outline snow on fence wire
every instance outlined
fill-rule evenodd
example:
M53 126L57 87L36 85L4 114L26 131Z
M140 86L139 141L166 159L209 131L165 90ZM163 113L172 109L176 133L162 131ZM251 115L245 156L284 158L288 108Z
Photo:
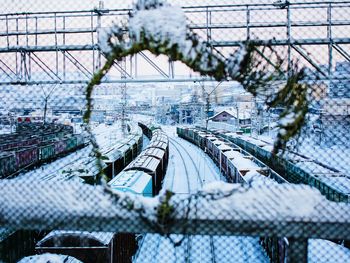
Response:
M148 198L127 194L112 192L101 186L77 185L76 183L64 182L59 184L51 182L42 182L32 185L22 182L20 192L18 186L20 180L0 181L2 192L0 199L2 206L0 217L2 226L12 229L23 228L29 230L59 229L89 231L124 232L142 234L142 238L138 245L138 256L142 254L144 258L133 258L143 262L153 262L152 255L163 261L172 256L175 251L183 249L184 255L176 255L181 262L186 257L191 257L195 261L208 257L215 257L218 262L267 262L268 253L273 253L274 257L285 257L290 262L321 262L317 259L327 258L334 262L347 262L350 257L348 249L334 242L343 244L350 234L350 210L347 204L327 201L318 191L306 186L272 184L268 186L246 187L224 183L214 183L192 195L170 195L167 191L154 198ZM272 247L272 242L267 239L280 239L279 247ZM37 199L27 199L35 191ZM153 251L157 246L155 242L160 245L158 254ZM156 238L151 234L162 234ZM277 253L274 249L279 249Z

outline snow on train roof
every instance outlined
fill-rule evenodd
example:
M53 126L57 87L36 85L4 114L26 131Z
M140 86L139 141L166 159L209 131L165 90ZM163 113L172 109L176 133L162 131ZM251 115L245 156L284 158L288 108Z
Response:
M164 142L168 142L168 137L165 135L158 134L156 135L152 135L152 137L151 142L160 141Z
M127 166L126 170L129 170L135 168L139 168L144 169L151 172L155 172L155 171L158 166L160 162L160 160L156 158L151 156L141 155Z
M70 164L67 169L63 170L60 172L66 174L66 177L75 178L85 177L90 176L94 176L98 174L99 170L96 163L96 158L90 156L88 157L83 157ZM108 166L103 162L101 163L102 167L102 168L106 168Z
M238 156L239 156L240 152L238 149L238 151L233 149L232 147L230 151L227 151L223 153L226 157L230 159L235 158Z
M83 262L71 256L56 254L48 253L44 253L44 254L28 256L23 258L18 262L21 263L66 263L81 263Z
M321 181L325 183L329 186L336 189L345 194L346 194L350 195L350 178L343 176L345 177L333 177L321 176L316 177Z
M269 145L269 144L256 138L253 138L248 136L242 135L242 139L243 139L256 145L260 147L262 147L268 145Z
M261 169L255 169L248 171L244 176L244 180L252 185L257 186L267 184L276 183L277 185L277 182L264 175L265 174L261 173Z
M129 137L124 139L120 142L123 144L132 145L136 143L136 139L133 137Z
M239 170L244 170L259 169L260 167L255 163L251 160L249 158L251 157L247 157L237 151L229 151L224 153L230 160L235 167Z
M158 159L162 159L165 153L166 152L162 149L157 148L153 147L147 147L142 153L141 155L152 156L157 158Z
M53 231L52 231L48 234L41 240L37 243L37 246L41 247L39 246L45 245L46 242L51 239L58 239L58 240L64 236L72 236L82 238L87 238L92 239L98 241L101 245L105 245L106 246L110 243L114 236L114 232L99 232L79 231L59 230L55 230ZM62 244L65 245L67 244Z
M218 146L219 145L224 144L224 141L223 141L218 138L214 139L216 140L212 140L209 138L207 139L210 139L212 143Z
M229 132L224 134L227 136L234 137L238 137L241 135L236 134L238 133L233 132Z
M228 145L224 143L219 145L218 144L217 148L222 151L224 152L225 151L233 150L231 149L233 148Z
M146 148L146 149L149 148L159 148L165 150L167 148L167 144L166 142L158 141L152 141L154 142L149 142Z
M104 151L101 153L109 159L104 161L107 163L113 162L118 159L119 159L120 155L121 157L121 152L119 150L119 146L116 148L110 148L105 151Z
M135 194L142 194L149 183L152 182L152 177L148 174L142 171L139 171L132 170L128 171L124 171L120 173L108 183L113 190L116 190L126 192L131 192ZM148 194L152 195L152 192Z

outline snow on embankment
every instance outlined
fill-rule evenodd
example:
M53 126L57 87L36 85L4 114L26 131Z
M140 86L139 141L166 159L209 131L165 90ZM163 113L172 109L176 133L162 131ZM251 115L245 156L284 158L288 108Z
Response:
M294 185L277 185L254 187L248 188L233 184L218 182L208 185L201 191L193 195L178 195L165 192L161 195L154 198L147 198L130 194L116 193L103 186L78 185L70 182L38 182L31 184L27 181L15 180L0 180L0 202L2 206L0 214L0 221L2 226L18 228L53 229L86 230L91 231L112 231L151 232L168 231L179 232L184 231L181 227L185 222L196 220L196 227L200 226L207 227L208 220L214 220L228 226L238 220L273 222L280 221L289 222L308 221L312 222L317 221L338 222L340 214L342 223L350 224L350 212L347 205L329 202L316 190L306 186Z

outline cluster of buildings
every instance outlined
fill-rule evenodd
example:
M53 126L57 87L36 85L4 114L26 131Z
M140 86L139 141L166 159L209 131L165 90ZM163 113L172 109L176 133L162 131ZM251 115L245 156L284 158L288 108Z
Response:
M246 92L237 82L223 82L218 85L217 83L207 82L203 83L144 83L140 84L132 83L126 84L126 94L123 98L121 84L104 84L95 88L93 96L93 120L100 122L104 120L106 116L114 116L118 119L122 107L125 106L128 113L142 111L155 116L157 121L166 124L191 124L206 120L227 123L242 128L252 128L262 132L275 121L278 112L271 111L268 113L263 110L263 104L256 100L251 94ZM315 114L309 119L313 122L310 126L320 138L331 139L333 133L344 133L344 130L350 130L350 62L337 62L330 78L316 78L307 80L311 86L310 93L310 114ZM55 115L65 113L76 115L81 115L85 109L85 90L83 85L60 85L55 87L35 85L29 88L25 86L8 87L3 85L0 90L1 102L5 110L24 115L44 109L46 104L48 113ZM309 69L308 77L316 73Z

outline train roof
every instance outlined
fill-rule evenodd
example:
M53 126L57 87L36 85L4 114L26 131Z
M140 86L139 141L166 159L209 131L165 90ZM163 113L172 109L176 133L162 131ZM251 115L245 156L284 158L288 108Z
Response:
M125 170L138 169L139 169L146 172L153 173L155 172L160 162L160 160L155 157L143 155L141 156L140 156L128 165Z
M99 170L96 164L96 159L93 157L87 157L85 158L81 158L75 162L70 165L69 166L67 171L68 173L69 171L73 178L73 176L81 177L94 176L98 174ZM103 169L107 167L107 166L103 161L102 163L102 167Z
M122 155L120 149L119 151L119 147L117 148L110 148L103 152L102 154L108 158L108 160L104 160L105 163L110 163L115 161L121 157Z
M100 246L106 246L110 243L114 236L114 232L99 232L77 231L57 230L53 230L55 231L52 231L36 244L37 247L52 247L50 246L59 247L71 247L71 245L64 242L65 238L68 237L78 240L90 240Z
M237 151L230 151L223 153L229 158L232 163L237 169L241 171L242 170L248 171L254 169L261 169L256 163L251 160L252 157L250 156L245 156L241 153Z
M349 178L344 176L340 177L333 177L323 176L319 176L316 178L325 183L329 186L336 189L345 194L350 195L350 180Z
M152 135L161 134L165 134L164 131L161 130L161 128L157 128L152 131Z
M271 179L265 175L262 169L252 169L245 173L244 173L243 177L246 182L248 182L248 181L255 185L266 184L277 183L275 180Z
M232 159L237 157L240 152L239 149L230 148L232 149L229 151L227 151L223 153L227 158Z
M118 147L118 151L122 154L123 154L129 150L130 149L130 145L128 144L123 144Z
M212 143L216 145L217 146L221 145L225 143L224 141L218 138L217 139L212 141Z
M244 136L244 138L241 138L247 141L256 145L257 146L262 147L268 145L272 145L270 144L265 142L260 140L261 139L251 138L253 137Z
M233 148L228 145L224 143L217 146L217 148L223 152L233 150L231 149Z
M165 150L166 150L166 149L168 145L168 143L160 141L153 141L155 142L150 142L146 148L146 149L149 148L159 148Z
M156 158L161 160L164 157L165 151L166 150L154 147L148 147L140 154L142 155L151 156L156 157Z
M120 142L124 145L132 145L136 143L137 142L135 138L133 137L129 137L124 139Z
M236 137L240 136L235 132L229 132L224 134L226 135L224 136Z
M142 171L134 170L131 170L127 171L123 171L120 173L115 177L108 183L110 187L114 190L116 190L124 192L130 192L136 194L145 194L144 190L145 190L148 184L152 182L152 177L148 174ZM148 193L145 193L151 195L152 197L152 192Z
M275 146L267 144L261 147L262 148L267 151L270 152L272 152L274 147Z
M168 140L169 140L167 135L163 134L165 135L158 135L152 136L151 142L157 141L168 142Z
M213 141L218 140L218 137L211 135L209 135L204 137L206 137L206 139Z

